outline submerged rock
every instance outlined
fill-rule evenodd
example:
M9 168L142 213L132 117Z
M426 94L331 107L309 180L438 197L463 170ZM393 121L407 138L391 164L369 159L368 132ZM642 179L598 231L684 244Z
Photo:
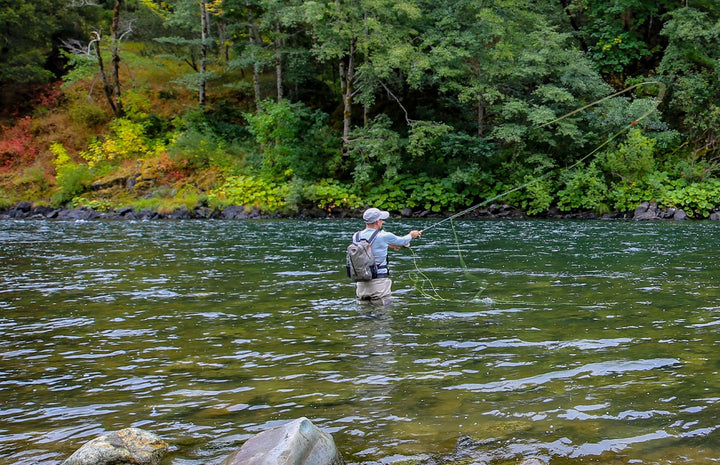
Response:
M168 444L155 434L136 428L128 428L98 437L85 444L60 465L157 465L168 450Z
M302 417L282 426L265 431L250 438L242 447L227 458L221 465L342 465L344 461L333 440L332 436L320 430L308 418Z

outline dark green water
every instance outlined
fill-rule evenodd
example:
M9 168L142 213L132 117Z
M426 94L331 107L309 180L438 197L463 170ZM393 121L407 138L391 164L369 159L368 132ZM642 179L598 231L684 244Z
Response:
M417 456L453 454L459 438L467 436L475 441L465 451L470 462L501 461L536 455L549 463L716 463L720 455L720 350L720 225L708 222L658 223L613 222L463 221L455 223L468 273L463 271L449 222L428 231L412 249L392 254L395 300L389 308L376 310L354 303L352 286L344 276L344 249L359 221L83 222L0 222L0 464L58 464L90 438L132 425L157 433L172 445L163 463L178 465L217 464L253 434L304 415L333 436L348 463L395 463ZM416 262L446 300L429 300L412 286ZM434 222L389 220L385 228L397 232L428 227Z

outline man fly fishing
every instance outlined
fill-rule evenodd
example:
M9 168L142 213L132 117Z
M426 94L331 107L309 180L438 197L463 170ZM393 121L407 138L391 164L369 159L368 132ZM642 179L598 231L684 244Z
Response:
M389 212L374 208L368 208L363 214L365 229L354 234L352 243L348 248L348 276L356 283L356 294L358 299L363 302L385 305L390 302L392 281L389 277L388 261L387 256L389 247L398 250L402 247L409 246L411 240L421 236L422 231L414 230L403 236L398 236L382 229L384 222L389 216Z

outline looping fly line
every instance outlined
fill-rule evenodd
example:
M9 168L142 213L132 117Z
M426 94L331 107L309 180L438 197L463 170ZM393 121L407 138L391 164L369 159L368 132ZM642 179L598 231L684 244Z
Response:
M462 255L456 231L452 220L467 214L498 199L536 183L558 172L570 170L576 167L594 155L621 135L656 111L664 97L667 87L662 81L651 81L636 84L572 111L562 116L538 126L540 128L546 127L608 100L622 95L642 86L656 85L659 89L658 94L652 107L637 118L612 135L592 150L569 166L561 168L550 170L544 174L518 186L494 196L437 222L424 229L423 233L450 220L459 258L463 271L463 275L475 280L468 270ZM411 272L410 278L421 295L436 300L450 300L440 296L432 282L419 268L416 255L413 251L413 260L416 272ZM481 289L471 300L476 300L485 289Z

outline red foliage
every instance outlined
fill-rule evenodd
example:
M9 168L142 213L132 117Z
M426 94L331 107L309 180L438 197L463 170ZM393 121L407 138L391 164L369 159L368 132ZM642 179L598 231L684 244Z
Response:
M0 166L6 168L14 166L29 165L33 163L38 152L38 150L34 143L33 135L31 131L32 119L27 115L26 117L20 118L14 126L8 128L2 127L2 132L0 136Z
M54 82L56 83L15 86L10 86L0 87L0 117L5 118L19 118L33 113L41 108L51 110L57 107L61 102L63 95L61 88L62 82Z
M169 182L176 182L185 179L188 175L188 167L171 159L166 151L158 158L157 169L165 175Z
M63 95L61 89L62 82L57 82L52 84L36 88L36 91L32 95L30 99L30 104L34 107L39 107L48 109L52 109L58 106Z

